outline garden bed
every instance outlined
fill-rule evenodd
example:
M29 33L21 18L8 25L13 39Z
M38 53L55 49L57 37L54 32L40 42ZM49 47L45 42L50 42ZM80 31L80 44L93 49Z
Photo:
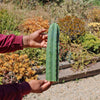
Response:
M65 69L59 70L59 82L56 83L60 83L73 80L82 78L87 77L89 77L95 75L100 74L100 62L98 62L94 64L90 64L89 67L88 67L85 69L81 71L82 70L75 71L71 70L73 69L69 67ZM39 79L46 79L45 75L46 76L45 74L41 74L43 75L39 75Z
M87 77L89 77L95 75L100 74L100 57L95 57L90 60L91 62L95 60L98 62L94 63L87 64L89 65L85 67L86 68L82 70L78 69L80 70L75 70L71 67L72 66L70 65L75 63L72 59L70 64L68 61L62 62L59 63L59 82L57 82L55 83L60 83L73 80L82 78ZM46 68L42 66L42 67L39 68L41 69L37 69L37 74L38 72L39 76L38 78L41 80L42 79L46 79L45 68L46 70ZM85 61L87 61L86 59Z
M72 67L70 66L76 62L72 60L70 62L66 61L60 62L59 65L59 70L66 69ZM40 68L35 69L37 73L37 74L41 74L45 73L46 67L42 66L40 66ZM89 60L85 60L85 62L90 61L91 61L89 65L86 66L88 66L92 64L93 63L91 62L96 60L98 63L100 61L100 57L93 57L93 58Z

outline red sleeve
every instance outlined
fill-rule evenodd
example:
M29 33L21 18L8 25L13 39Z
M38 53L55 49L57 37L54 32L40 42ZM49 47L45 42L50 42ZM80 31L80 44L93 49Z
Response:
M22 100L22 97L27 94L30 93L31 89L31 88L27 82L24 82L20 84L17 83L4 85L0 85L0 100Z
M0 34L0 53L12 52L18 50L22 50L23 48L23 36L17 36L13 34L8 35Z

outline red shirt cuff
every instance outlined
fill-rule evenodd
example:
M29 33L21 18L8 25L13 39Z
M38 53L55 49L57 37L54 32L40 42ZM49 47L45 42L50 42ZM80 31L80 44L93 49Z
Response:
M20 84L22 88L22 94L23 96L30 93L31 92L31 88L30 85L26 82L22 82L24 83Z
M22 50L23 48L23 36L16 36L13 42L13 44L17 44L16 45L18 44L19 45L18 48L19 46L18 50Z

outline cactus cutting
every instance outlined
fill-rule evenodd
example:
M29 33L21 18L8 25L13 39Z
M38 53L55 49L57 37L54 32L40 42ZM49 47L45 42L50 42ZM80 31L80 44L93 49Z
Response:
M59 79L58 74L59 76L59 36L60 32L59 34L59 28L58 24L54 23L52 25L51 23L48 33L48 40L47 44L46 57L46 80L51 81L58 81Z

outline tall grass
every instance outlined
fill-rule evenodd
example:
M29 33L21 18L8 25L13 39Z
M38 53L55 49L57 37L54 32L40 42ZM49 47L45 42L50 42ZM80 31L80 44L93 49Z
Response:
M16 30L19 23L17 19L16 21L16 16L13 15L15 14L10 13L5 9L1 9L0 12L0 33L3 33L5 31L12 31Z

